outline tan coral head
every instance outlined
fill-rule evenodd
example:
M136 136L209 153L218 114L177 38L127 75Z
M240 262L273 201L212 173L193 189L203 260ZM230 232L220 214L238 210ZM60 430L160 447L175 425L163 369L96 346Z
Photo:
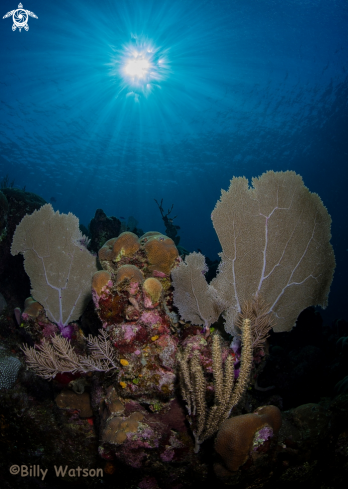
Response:
M117 262L121 260L125 256L133 256L137 252L140 247L139 239L137 235L131 232L122 232L117 238L113 238L107 241L99 251L98 255L100 261L112 261Z
M148 277L150 278L146 279L143 285L144 301L145 307L154 307L160 300L162 294L163 288L161 282L157 279L153 277Z
M133 265L127 264L122 266L117 270L116 279L116 287L121 286L124 282L128 282L131 287L128 288L133 289L136 284L142 284L144 280L144 276L141 270Z
M169 275L179 254L174 242L172 239L160 233L152 231L145 234L140 238L140 242L146 253L148 259L150 272L162 272L167 275Z
M281 412L276 406L270 405L260 407L253 413L233 417L224 421L221 425L215 441L215 450L222 458L227 468L233 472L238 470L248 459L253 449L263 441L257 436L264 427L268 428L271 434L277 435L282 423Z
M108 285L111 280L111 274L108 272L103 270L95 273L92 278L92 289L94 289L98 296L100 296L102 292Z

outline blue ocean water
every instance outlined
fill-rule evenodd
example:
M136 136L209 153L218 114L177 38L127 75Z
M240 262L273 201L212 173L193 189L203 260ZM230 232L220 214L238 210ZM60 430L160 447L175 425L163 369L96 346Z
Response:
M232 176L257 176L268 170L293 170L300 174L311 191L318 193L332 216L332 231L337 265L326 318L347 317L348 235L347 221L348 151L348 5L346 0L146 0L60 1L24 0L22 8L36 14L28 16L27 29L12 29L13 17L1 18L0 33L0 146L0 175L7 175L19 187L38 194L48 201L53 197L55 210L75 213L86 226L98 208L115 217L134 215L143 230L165 230L155 200L162 199L165 210L174 204L175 223L180 226L181 244L190 251L199 249L213 260L221 250L210 216L222 189L227 189ZM1 0L2 16L19 8L16 0ZM132 60L141 58L144 63L140 77L132 72Z

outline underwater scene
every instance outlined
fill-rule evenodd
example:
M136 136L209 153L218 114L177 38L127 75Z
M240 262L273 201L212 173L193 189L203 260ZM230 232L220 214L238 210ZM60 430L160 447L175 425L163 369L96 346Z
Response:
M0 488L206 489L210 488L257 489L337 489L348 486L348 227L348 4L346 0L83 0L67 1L1 0L0 39Z

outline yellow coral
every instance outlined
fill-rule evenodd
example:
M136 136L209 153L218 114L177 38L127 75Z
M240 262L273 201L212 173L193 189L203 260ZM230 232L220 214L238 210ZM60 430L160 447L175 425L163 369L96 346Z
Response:
M159 337L160 336L156 335L152 337L151 336L151 341L156 341Z
M143 285L143 288L144 292L150 296L152 303L156 303L159 302L163 289L161 282L157 279L153 277L149 277L151 278L146 279Z
M109 272L105 271L98 271L93 275L92 280L92 287L100 297L102 290L102 288L106 286L111 279L111 275Z
M122 381L119 382L120 385L123 389L126 388L126 383Z
M175 260L178 256L178 251L173 240L166 236L156 232L148 232L139 239L143 246L147 256L149 264L149 269L151 272L155 271L162 272L167 275L169 275L174 264Z

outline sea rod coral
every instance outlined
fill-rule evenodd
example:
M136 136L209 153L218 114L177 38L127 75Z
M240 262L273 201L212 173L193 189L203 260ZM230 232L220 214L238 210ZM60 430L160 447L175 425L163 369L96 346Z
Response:
M183 352L179 352L179 362L180 382L182 395L187 404L190 422L195 440L195 452L197 453L203 441L209 438L218 430L220 425L230 414L234 406L238 403L248 384L252 365L253 357L251 326L249 319L244 319L242 327L242 353L240 371L238 379L235 383L234 361L232 356L227 356L224 366L222 360L220 337L214 333L212 345L212 368L214 379L214 403L208 411L206 397L207 387L203 369L200 363L198 350L192 351L192 344L188 343Z

